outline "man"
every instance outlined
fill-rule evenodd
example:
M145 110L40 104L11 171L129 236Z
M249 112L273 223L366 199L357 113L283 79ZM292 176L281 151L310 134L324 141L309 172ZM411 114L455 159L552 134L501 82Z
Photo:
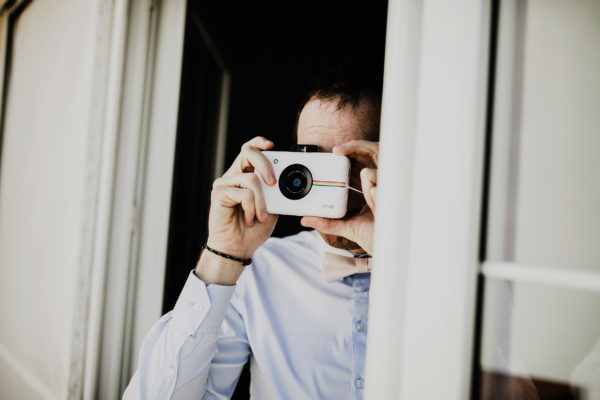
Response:
M349 156L352 162L350 186L362 189L364 195L350 192L347 215L339 220L303 216L302 225L317 229L281 239L270 238L278 216L268 214L258 179L253 171L258 171L268 185L275 185L277 181L270 164L260 151L272 149L275 143L259 136L246 143L228 171L213 183L207 247L187 282L174 309L159 320L147 335L141 350L138 369L125 393L125 398L231 398L243 365L251 358L251 396L261 399L362 399L364 388L364 371L370 278L368 253L372 250L380 103L379 87L367 85L340 74L334 74L315 86L307 95L296 122L298 143L319 145L321 150ZM334 268L348 263L353 269L340 273ZM252 257L252 264L244 268L243 261Z

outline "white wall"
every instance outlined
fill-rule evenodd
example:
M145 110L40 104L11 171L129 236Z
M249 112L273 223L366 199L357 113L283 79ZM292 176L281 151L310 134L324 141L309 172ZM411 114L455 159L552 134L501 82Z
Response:
M88 131L90 114L95 42L95 25L99 10L98 1L34 0L25 10L19 19L14 38L12 73L10 77L0 175L0 398L67 398L70 376L75 366L71 365L73 343L80 340L74 322L78 307L84 306L76 301L82 257L85 215L85 189L89 179Z

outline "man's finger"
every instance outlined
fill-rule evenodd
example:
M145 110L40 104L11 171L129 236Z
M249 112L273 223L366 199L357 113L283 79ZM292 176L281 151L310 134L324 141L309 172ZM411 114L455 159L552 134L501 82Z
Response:
M362 191L368 206L374 213L376 203L374 195L374 190L376 186L377 182L377 170L370 168L363 168L360 173Z
M213 185L214 187L223 186L244 188L252 191L256 212L256 216L261 222L265 222L267 220L268 214L266 206L266 202L259 182L259 178L253 173L245 173L229 176L225 176L216 180Z
M332 151L334 154L348 156L366 156L370 158L377 167L378 160L378 150L379 144L378 142L374 142L362 140L352 140L345 143L334 147Z
M262 150L266 150L269 148L273 147L273 142L261 136L257 136L245 143L242 147L246 146L250 146L258 148Z
M241 205L244 215L244 221L247 226L253 226L256 213L255 208L255 204L253 192L249 189L230 186L217 186L213 191L213 199L219 202L226 207L234 207L238 205Z
M370 196L372 197L374 206L375 207L376 202L376 198L377 188L376 187L372 187L370 191ZM373 210L374 212L374 207Z
M310 227L322 233L336 235L344 237L350 240L354 240L352 236L351 231L348 227L348 223L341 219L333 219L318 217L306 216L301 219L301 225L306 227Z
M275 146L273 142L263 137L258 136L245 143L242 146L240 152L231 166L223 176L229 176L245 172L252 172L255 166L253 162L257 164L264 164L265 160L270 166L270 164L263 155L264 160L254 158L254 160L248 158L247 153L248 149L253 149L261 155L260 150L269 150ZM268 174L268 167L258 165L259 171L266 171L266 176L261 173L265 181L269 184L273 184L275 183Z
M266 184L273 186L276 182L276 179L273 168L269 160L263 155L261 151L254 147L246 146L248 147L243 148L241 153L242 159L241 168L243 172L252 172L255 168L259 172Z

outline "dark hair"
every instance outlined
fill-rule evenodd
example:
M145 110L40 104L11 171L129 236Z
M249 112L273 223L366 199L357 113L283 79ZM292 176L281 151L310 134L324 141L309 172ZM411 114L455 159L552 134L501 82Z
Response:
M371 101L375 108L377 113L375 125L370 135L374 138L378 137L379 133L379 115L381 107L382 87L382 68L371 66L357 66L347 67L338 66L319 70L308 82L307 88L299 104L296 120L296 126L293 138L297 139L297 134L298 120L301 112L306 104L311 100L315 99L336 102L337 111L348 107L356 109L363 100Z

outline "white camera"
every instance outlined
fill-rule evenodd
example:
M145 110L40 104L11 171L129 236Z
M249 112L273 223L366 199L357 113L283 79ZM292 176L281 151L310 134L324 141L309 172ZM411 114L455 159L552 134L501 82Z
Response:
M350 163L349 158L330 153L306 152L265 151L261 152L272 164L277 181L274 186L266 185L257 171L265 199L268 213L301 216L316 216L330 218L341 218L346 214L348 194Z

